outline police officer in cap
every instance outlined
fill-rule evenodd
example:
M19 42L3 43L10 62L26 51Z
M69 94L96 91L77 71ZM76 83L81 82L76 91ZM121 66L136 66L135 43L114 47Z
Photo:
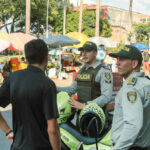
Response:
M150 146L150 80L149 80L145 77L144 72L140 72L140 68L142 64L142 57L141 53L138 49L133 46L129 45L126 45L124 49L121 50L117 53L110 53L109 55L112 57L117 58L117 63L118 71L123 78L125 79L122 87L118 93L115 100L115 107L112 126L111 137L114 147L110 150L148 150Z
M96 60L97 51L97 47L95 43L87 41L82 47L78 48L81 52L82 57L85 64L84 65L79 71L75 79L71 85L66 87L57 87L57 91L60 92L60 91L64 91L70 94L71 95L77 93L78 98L77 100L71 99L69 102L71 106L72 107L77 109L80 110L88 103L94 102L98 104L99 106L103 107L111 101L112 93L112 86L113 82L112 75L111 71L109 67Z

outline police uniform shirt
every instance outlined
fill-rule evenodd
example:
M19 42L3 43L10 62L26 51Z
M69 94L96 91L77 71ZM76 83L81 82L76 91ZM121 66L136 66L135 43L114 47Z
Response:
M108 66L102 66L98 72L95 78L95 81L100 83L101 92L101 96L100 96L95 99L88 102L89 103L94 102L98 104L99 106L103 107L110 102L112 94L113 80L112 74L110 68L109 70ZM76 93L77 89L77 81L74 80L72 84L70 86L64 87L57 87L57 92L64 91L71 95ZM91 67L95 68L102 63L98 61ZM84 68L88 69L88 65L86 64L85 64Z
M118 93L115 100L115 108L113 121L111 134L111 138L115 146L111 149L113 150L127 150L131 147L137 146L140 147L146 147L150 146L150 80L144 77L144 73L142 72L136 72L131 75L124 81L123 86L119 92Z

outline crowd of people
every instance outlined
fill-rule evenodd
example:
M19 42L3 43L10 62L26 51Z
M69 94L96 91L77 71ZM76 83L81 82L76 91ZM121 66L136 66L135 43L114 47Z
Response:
M1 114L0 115L0 128L5 132L8 139L12 143L11 150L51 150L49 149L57 150L61 150L61 143L59 127L56 119L59 117L56 96L57 92L64 91L70 95L77 93L78 98L76 100L72 98L68 101L71 107L76 110L77 122L78 124L78 115L83 108L90 103L97 103L105 112L106 106L112 99L113 77L111 67L105 63L96 59L97 53L97 46L95 43L87 41L83 46L79 48L84 64L77 74L75 79L71 85L66 87L57 87L53 81L45 75L48 61L48 50L47 46L43 40L38 39L28 42L25 46L25 56L28 63L27 69L23 69L18 71L6 73L5 79L0 89L0 106L5 108L8 104L12 103L13 121L13 131L9 126ZM111 135L112 145L111 150L150 150L150 123L149 119L150 115L149 113L150 107L150 80L145 76L144 72L140 72L143 62L143 58L141 53L135 46L127 45L117 53L109 53L109 56L113 58L116 62L115 64L117 67L119 73L124 79L123 85L115 99L115 105L112 126Z

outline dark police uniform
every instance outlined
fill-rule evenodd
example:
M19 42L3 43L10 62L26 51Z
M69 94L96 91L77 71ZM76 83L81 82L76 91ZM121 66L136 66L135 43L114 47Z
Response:
M112 74L108 66L106 66L100 62L96 62L93 66L89 68L88 65L85 64L78 73L76 78L70 86L64 87L57 87L57 92L64 91L70 94L71 95L76 93L77 91L78 96L78 100L83 103L88 102L86 103L94 102L98 104L99 106L103 107L110 102L112 94L112 89L113 83Z
M10 103L12 103L13 109L13 121L14 141L11 147L11 150L50 150L52 149L49 141L49 138L47 130L47 120L51 119L52 118L58 118L58 113L56 101L56 87L53 81L46 77L43 71L40 69L31 65L29 65L27 69L18 71L12 73L9 78L5 80L5 81L0 89L0 106L4 107L8 105Z

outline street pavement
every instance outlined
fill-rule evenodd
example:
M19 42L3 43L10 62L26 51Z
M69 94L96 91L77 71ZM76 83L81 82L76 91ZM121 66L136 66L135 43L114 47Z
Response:
M10 144L2 130L0 128L0 150L10 150L10 148L11 144ZM1 112L8 124L12 127L12 111L10 110L6 110L8 111L3 111Z

